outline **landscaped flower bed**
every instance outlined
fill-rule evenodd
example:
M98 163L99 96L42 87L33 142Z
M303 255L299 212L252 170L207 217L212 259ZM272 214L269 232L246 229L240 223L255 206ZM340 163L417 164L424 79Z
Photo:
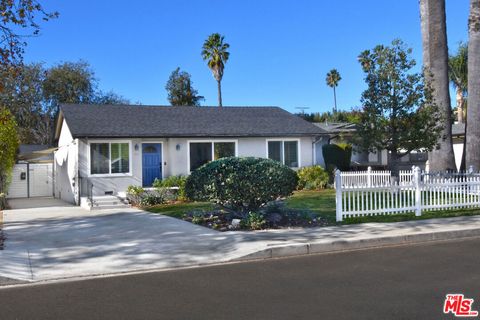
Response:
M238 230L252 230L273 229L297 227L316 227L329 225L330 223L326 218L318 216L314 212L307 210L299 210L286 207L283 201L276 201L256 212L250 212L242 214L229 210L223 208L217 207L212 210L192 210L183 215L182 219L193 223L221 231Z

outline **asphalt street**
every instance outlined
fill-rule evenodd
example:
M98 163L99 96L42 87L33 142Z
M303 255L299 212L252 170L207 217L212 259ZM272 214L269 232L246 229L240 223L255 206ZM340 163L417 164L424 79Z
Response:
M453 315L443 316L442 309L446 293L463 293L466 297L475 299L473 309L480 311L480 239L473 239L408 246L395 247L232 264L168 271L13 287L0 288L0 319L246 319L452 319Z

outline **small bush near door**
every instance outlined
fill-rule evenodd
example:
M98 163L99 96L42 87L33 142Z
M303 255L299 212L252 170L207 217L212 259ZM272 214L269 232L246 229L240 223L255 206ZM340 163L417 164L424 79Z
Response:
M318 190L323 189L327 187L329 182L329 176L326 170L324 170L321 166L315 165L317 166L304 167L297 171L298 177L299 177L298 188L300 190L304 189L307 190Z
M178 188L175 193L177 200L184 200L186 199L185 192L185 185L187 178L187 177L179 175L180 176L171 176L162 180L156 179L155 180L153 184L153 187L158 189L159 188Z
M228 157L207 163L193 172L187 179L185 187L186 196L191 200L202 201L210 201L218 204L233 211L240 216L244 216L249 212L254 211L271 201L291 195L296 188L298 179L296 172L284 165L276 161L269 159L248 157L244 158Z
M165 203L168 197L165 191L156 189L154 190L146 190L139 186L134 186L132 185L127 188L127 198L130 203L135 206L144 207L148 207L156 205Z

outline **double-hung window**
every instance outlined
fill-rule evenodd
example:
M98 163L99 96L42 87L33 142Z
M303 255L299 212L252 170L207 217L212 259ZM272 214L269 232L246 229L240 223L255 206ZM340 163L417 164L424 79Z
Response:
M121 143L90 143L90 175L105 174L126 174L130 173L130 144L126 141Z
M220 158L236 156L236 141L213 141L211 142L190 142L189 145L190 155L189 153L190 166L189 168L191 172L204 164L214 160L220 159Z
M278 161L290 167L295 168L299 167L299 144L298 140L267 140L267 154L268 158Z

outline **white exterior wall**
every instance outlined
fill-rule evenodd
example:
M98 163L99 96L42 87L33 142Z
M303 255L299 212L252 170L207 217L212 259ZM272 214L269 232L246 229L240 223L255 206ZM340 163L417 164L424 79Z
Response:
M462 160L464 144L462 143L454 143L453 146L455 160L456 166L458 171L460 171L461 164Z
M64 119L63 121L62 128L59 138L58 149L54 154L54 163L55 185L54 196L70 203L76 203L78 198L78 165L77 161L78 155L78 140L73 139L73 137Z
M78 172L81 178L87 178L93 185L93 195L104 195L106 191L116 194L125 192L129 185L142 185L142 143L162 143L163 178L173 175L189 175L189 164L188 143L198 141L237 141L237 152L240 157L250 156L267 158L267 140L299 140L299 154L300 166L311 166L314 162L313 137L291 138L287 137L257 138L221 138L217 139L177 138L141 139L89 139L73 140L68 127L64 121L59 141L60 149L65 148L69 150L67 159L64 164L58 165L57 158L58 150L55 156L57 182L55 195L73 204L78 197ZM129 142L131 149L131 173L118 176L90 176L89 151L89 143L102 142L114 142L116 141ZM139 150L134 150L137 144ZM72 160L75 165L72 170ZM76 163L78 154L78 165Z

